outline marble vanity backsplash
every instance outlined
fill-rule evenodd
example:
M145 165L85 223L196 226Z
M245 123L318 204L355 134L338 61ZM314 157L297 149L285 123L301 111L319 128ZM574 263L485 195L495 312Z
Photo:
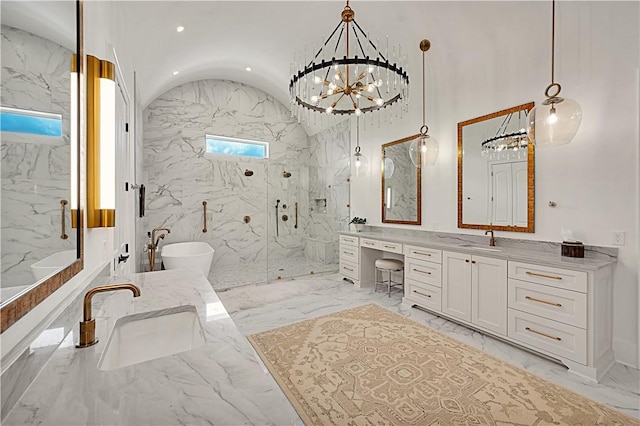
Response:
M470 244L480 246L489 246L489 236L479 235L423 231L375 226L366 226L364 231L394 238L405 237L413 239L423 239L433 243L449 244L453 245ZM498 230L495 237L497 247L531 251L536 251L551 254L559 254L561 251L561 242L537 241L512 238L504 238L499 236ZM585 257L597 258L615 260L618 256L618 249L611 247L593 246L585 245Z
M2 373L0 377L1 395L1 417L2 421L42 369L54 352L60 346L71 331L78 328L78 319L82 316L83 301L85 290L105 283L109 281L109 265L106 265L98 274L78 295L52 323L37 336L30 335L25 337L25 341L31 341L29 347L8 367L2 366ZM10 352L5 358L13 358Z

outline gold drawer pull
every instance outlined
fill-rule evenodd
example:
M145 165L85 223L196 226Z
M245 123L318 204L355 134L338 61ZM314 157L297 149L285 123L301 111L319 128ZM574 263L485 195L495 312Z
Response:
M344 268L343 266L344 269L349 271L353 272L354 270L345 266Z
M396 246L384 245L385 248L390 248L394 249L398 247Z
M431 275L431 272L419 270L414 268L412 270L419 273L423 273L426 274Z
M549 275L534 273L535 272L526 271L526 273L527 275L540 277L552 279L557 280L562 280L562 277Z
M345 251L343 251L343 255L344 254L352 256L355 254L353 252Z
M541 335L545 337L559 341L563 340L562 339L562 338L555 336L550 335L543 332L538 331L530 328L531 327L525 327L526 330L533 333Z
M563 304L552 302L551 302L535 298L529 296L525 296L525 299L533 301L550 305L558 307L561 307L562 305Z
M413 292L419 295L430 298L433 296L426 294L422 293L415 290L413 290Z
M355 242L354 240L345 238L344 240L343 238L343 241L348 242Z
M419 255L430 256L428 257L433 256L429 253L426 253L415 251L412 253Z

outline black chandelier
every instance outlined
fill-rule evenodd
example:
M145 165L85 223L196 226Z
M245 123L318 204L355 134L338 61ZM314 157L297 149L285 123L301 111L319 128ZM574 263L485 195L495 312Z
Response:
M355 12L350 8L348 0L341 14L341 20L329 37L320 46L319 50L312 48L312 56L309 60L305 57L298 63L292 65L292 75L289 86L292 113L300 109L332 114L352 114L359 115L395 104L400 105L406 110L408 102L408 88L409 80L406 71L398 62L406 64L406 57L402 57L400 48L393 47L389 53L388 40L385 55L355 20ZM358 54L349 56L354 50Z

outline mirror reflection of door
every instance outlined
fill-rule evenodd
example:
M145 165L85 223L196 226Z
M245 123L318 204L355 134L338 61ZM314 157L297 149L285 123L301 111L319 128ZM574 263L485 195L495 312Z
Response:
M517 161L509 163L495 163L490 165L491 169L491 190L490 201L491 210L490 212L491 224L502 226L526 226L527 222L527 166L526 161Z

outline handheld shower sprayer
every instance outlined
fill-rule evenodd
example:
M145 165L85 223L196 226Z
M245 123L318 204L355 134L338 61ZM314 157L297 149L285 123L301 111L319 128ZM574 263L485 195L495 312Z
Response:
M280 203L280 199L277 199L275 208L276 212L275 218L276 222L276 236L279 236L278 221L279 221L278 212L278 208Z

